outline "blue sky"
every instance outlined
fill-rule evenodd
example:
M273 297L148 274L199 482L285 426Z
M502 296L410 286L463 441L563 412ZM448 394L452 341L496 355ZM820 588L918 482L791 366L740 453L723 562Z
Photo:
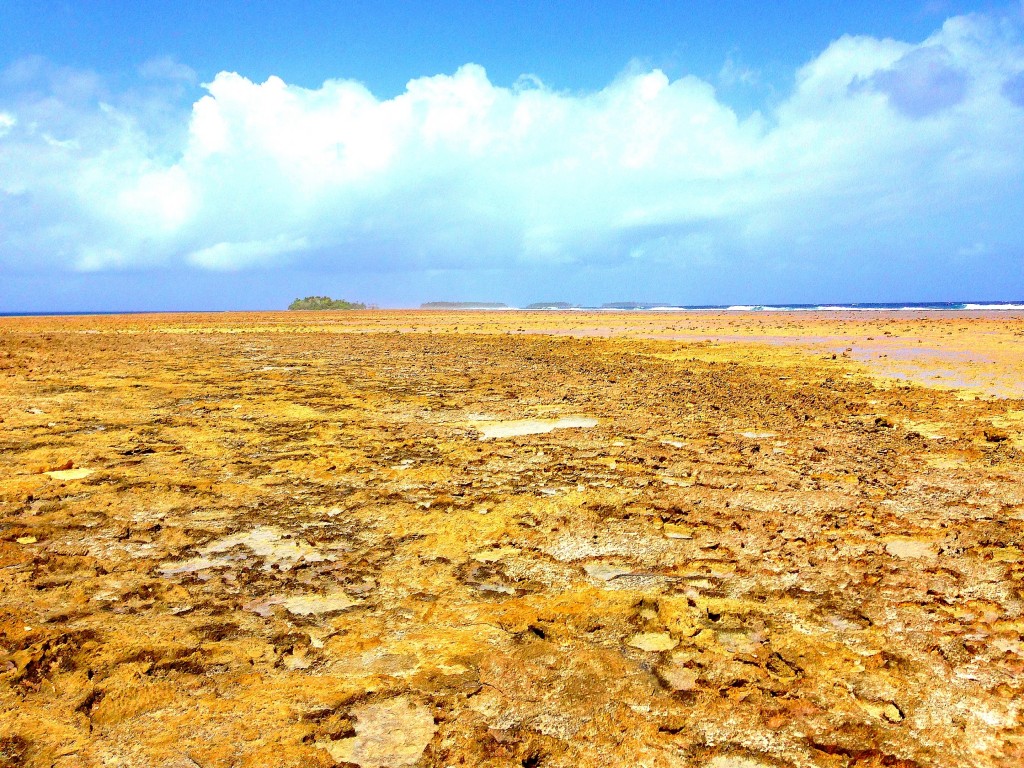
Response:
M982 299L1021 299L1024 290L1024 10L1023 3L598 3L583 10L547 3L154 2L5 2L0 16L0 311L275 308L296 296L319 292L396 307L434 300L720 303Z

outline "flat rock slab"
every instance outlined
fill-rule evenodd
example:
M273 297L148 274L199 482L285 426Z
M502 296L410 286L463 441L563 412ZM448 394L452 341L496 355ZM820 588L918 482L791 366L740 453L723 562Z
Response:
M886 542L885 547L886 551L892 556L902 559L933 559L938 556L934 545L930 542L911 539L893 539Z
M322 745L336 761L343 763L353 763L365 768L389 768L415 765L422 755L437 729L431 710L407 697L398 697L389 700L369 703L353 710L352 714L356 719L355 736Z
M579 428L591 428L598 424L598 419L587 417L566 417L555 419L536 419L487 422L476 424L475 428L479 431L481 440L496 439L518 436L548 433L556 429Z
M324 595L302 595L285 598L281 603L289 613L296 615L303 616L331 613L344 610L358 604L358 601L353 599L343 592Z
M775 768L774 764L739 755L720 755L705 764L705 768Z
M76 480L83 479L93 474L94 470L85 468L74 468L72 469L51 471L44 473L49 477L56 480L63 481Z
M584 566L584 571L593 578L603 581L610 581L619 577L632 574L632 569L622 567L603 563L592 563Z
M632 635L626 643L630 646L644 651L657 652L666 651L674 649L679 643L667 633L655 632L646 632Z

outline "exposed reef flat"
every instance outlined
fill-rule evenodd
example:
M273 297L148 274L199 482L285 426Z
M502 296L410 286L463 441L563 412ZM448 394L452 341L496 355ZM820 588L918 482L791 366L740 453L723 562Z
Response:
M1010 767L1024 764L1024 401L1024 316L949 314L510 313L429 311L4 318L0 327L0 766L466 766L770 768Z

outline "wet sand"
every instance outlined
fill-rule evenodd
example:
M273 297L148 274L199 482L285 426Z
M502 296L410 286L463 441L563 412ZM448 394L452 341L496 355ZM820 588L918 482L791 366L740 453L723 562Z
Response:
M807 313L349 312L160 315L0 319L0 765L55 766L732 766L1016 766L1024 762L1024 401L1024 315L1007 313Z

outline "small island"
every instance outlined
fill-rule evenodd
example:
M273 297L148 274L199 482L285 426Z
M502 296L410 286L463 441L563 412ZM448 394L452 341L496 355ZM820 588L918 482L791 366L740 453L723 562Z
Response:
M294 300L288 307L289 310L312 310L316 311L325 310L362 310L367 309L367 305L363 303L351 302L341 299L336 300L326 296L309 296L304 298Z

